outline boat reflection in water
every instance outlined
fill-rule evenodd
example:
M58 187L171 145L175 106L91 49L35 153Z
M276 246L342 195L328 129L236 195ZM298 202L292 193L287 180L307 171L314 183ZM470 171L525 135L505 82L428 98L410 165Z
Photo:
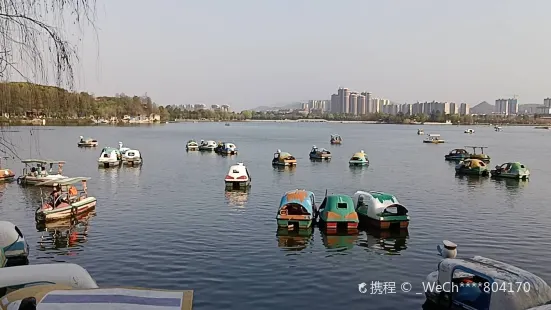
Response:
M95 211L92 210L91 212L85 213L78 216L78 218L73 218L69 219L37 224L37 230L42 233L39 243L41 251L54 251L58 255L75 255L74 251L60 251L58 250L77 247L81 244L86 242L89 229L89 225L91 218L95 216Z
M306 249L313 240L313 226L308 229L296 229L278 228L276 234L278 242L278 247L286 251L300 251Z
M506 189L511 190L516 193L516 190L524 188L525 186L529 184L529 180L514 179L508 178L496 178L491 180L495 183L496 187L501 187L501 188L505 187Z
M407 249L407 240L409 237L409 233L407 229L391 230L379 230L374 229L365 231L366 235L366 239L360 241L359 246L364 247L372 251L382 251L382 255L400 255L400 252Z
M143 164L139 164L141 165L134 165L136 166L128 165L123 165L125 166L121 168L124 172L125 173L129 173L133 174L137 177L139 177L141 175Z
M481 184L486 181L490 178L488 176L474 175L457 175L456 173L455 177L457 182L461 185L467 184L468 185L477 185Z
M328 249L336 249L345 250L353 248L359 238L359 234L356 232L339 232L328 234L320 230L323 245Z
M248 199L248 189L241 189L237 190L227 189L225 191L225 198L227 199L229 207L244 208L247 203Z
M296 169L296 165L291 166L287 166L273 165L273 168L274 172L294 172Z

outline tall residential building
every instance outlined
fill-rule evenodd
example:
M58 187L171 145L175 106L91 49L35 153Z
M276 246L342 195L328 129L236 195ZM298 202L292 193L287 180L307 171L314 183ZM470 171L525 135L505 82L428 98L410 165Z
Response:
M545 98L544 101L544 107L551 108L551 98Z
M339 102L339 98L338 94L332 94L331 98L330 107L330 112L333 113L339 113L339 106L340 108Z
M514 115L518 114L518 103L517 99L508 99L508 114L506 115Z
M497 99L495 102L495 114L506 115L510 114L509 113L508 109L509 107L508 100L506 99Z
M459 114L462 115L466 115L470 114L470 108L468 104L466 103L461 103L459 109Z
M359 95L357 101L357 110L359 115L366 115L367 113L367 104L366 97L363 93Z
M452 115L459 114L459 104L454 103L450 103L450 110L449 114Z
M349 104L350 90L347 88L339 88L338 92L340 108L338 113L342 113L346 114L350 113L349 108Z
M358 103L358 94L353 92L349 94L349 113L351 114L358 115L358 109L357 111Z
M366 91L364 92L362 92L361 95L365 96L365 109L363 113L364 114L368 114L373 112L370 112L371 100L371 93Z

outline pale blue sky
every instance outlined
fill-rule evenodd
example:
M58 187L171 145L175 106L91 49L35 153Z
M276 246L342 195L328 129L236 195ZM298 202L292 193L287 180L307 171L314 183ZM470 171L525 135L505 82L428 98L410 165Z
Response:
M87 30L83 49L79 88L100 95L148 93L158 104L231 104L236 110L313 99L327 99L340 85L359 91L366 90L399 103L432 100L466 102L472 105L484 100L493 104L495 99L518 94L520 103L542 103L544 97L551 96L551 0L511 1L506 0L464 1L418 0L231 0L156 0L98 0L99 45L95 46L93 34Z

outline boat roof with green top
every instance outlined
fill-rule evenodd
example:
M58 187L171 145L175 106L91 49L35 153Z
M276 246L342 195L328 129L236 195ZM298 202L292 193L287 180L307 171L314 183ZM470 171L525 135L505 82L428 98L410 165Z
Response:
M353 201L351 197L347 195L338 194L336 195L330 195L325 198L325 209L327 210L342 209L337 207L340 204L346 204L347 206L347 212L355 211L354 209L354 205Z
M119 151L119 149L118 148L110 147L104 147L102 150L102 152L108 152L115 151Z
M50 180L36 184L37 186L54 185L56 184L60 186L65 186L75 184L84 181L90 180L92 178L88 177L74 177L70 178L57 180Z
M56 164L60 163L63 164L65 163L65 161L55 160L50 160L32 159L26 159L21 161L22 163L27 164L35 163L50 164L48 163Z
M384 201L390 201L394 203L399 203L397 199L394 195L378 191L369 191L371 192L367 192L372 195L371 196L379 201L379 202L384 203Z

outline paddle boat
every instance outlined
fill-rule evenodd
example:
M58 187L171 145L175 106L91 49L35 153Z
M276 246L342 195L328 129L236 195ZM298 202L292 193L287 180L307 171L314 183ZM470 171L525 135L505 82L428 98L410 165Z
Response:
M502 127L500 126L495 126L494 129L497 133L498 132L502 131Z
M189 140L186 144L186 150L190 151L194 151L199 150L199 145L196 141L192 139L193 140Z
M296 166L297 162L294 156L293 157L290 153L284 152L280 152L282 151L278 149L274 154L273 160L272 161L272 165L279 166Z
M365 154L364 150L361 150L361 151L354 154L352 156L349 161L349 165L354 166L360 166L369 165L369 162L367 154Z
M91 178L85 177L75 177L59 181L46 181L44 186L55 186L54 191L48 195L42 192L42 204L36 211L35 217L37 222L44 222L53 221L65 218L78 216L94 209L96 205L96 198L87 195L87 181ZM75 185L82 184L80 191Z
M548 126L536 126L535 129L541 129L548 130L551 128Z
M310 159L321 160L330 160L332 156L331 152L325 149L326 148L319 149L314 145L311 150L309 154Z
M408 227L410 218L408 214L408 210L401 204L395 196L386 193L375 191L371 191L367 192L363 191L357 191L353 196L353 202L361 224L366 224L381 229L399 228L404 229Z
M279 228L285 228L289 230L300 229L307 229L311 227L312 222L316 220L317 214L317 207L315 203L315 197L313 192L300 189L296 189L285 193L282 197L280 203L276 218L277 222Z
M30 159L26 159L21 162L26 165L23 170L22 175L17 178L17 182L22 185L37 185L46 181L59 180L67 179L67 176L62 175L63 167L66 161L54 161L48 160ZM52 173L54 164L58 166L58 170L56 174ZM50 169L46 171L46 165L49 165Z
M334 135L331 135L330 139L330 143L333 144L342 144L342 140L341 136L337 134L332 134Z
M446 155L445 156L445 160L460 160L467 159L471 156L470 155L465 149L454 149L451 151Z
M243 189L249 187L251 184L251 178L247 168L243 163L239 163L236 165L232 165L224 179L225 183L226 189Z
M217 147L218 145L216 141L212 140L206 140L208 141L201 140L201 142L199 146L199 151L214 151Z
M489 171L487 165L482 161L478 159L466 159L458 163L455 168L456 174L461 175L474 175L489 176Z
M437 264L437 270L430 273L423 284L427 303L435 305L440 309L491 310L549 310L551 298L551 287L541 278L527 271L506 263L496 260L480 256L467 259L457 259L457 246L452 242L444 240L443 247L437 246L438 254L444 258Z
M2 164L0 159L0 182L10 182L14 180L15 178L15 173L10 169L6 168L2 168ZM2 157L2 159L8 159L8 157Z
M215 147L215 152L219 154L226 155L233 155L237 154L238 151L236 145L232 143L224 142L221 143L220 142L216 148Z
M122 156L123 155L124 155L125 152L131 149L127 147L124 147L122 142L118 142L119 147L118 149Z
M472 129L467 129L463 132L465 133L472 134L476 132Z
M426 138L423 141L423 143L429 143L436 144L445 143L445 140L441 139L441 138L440 134L428 134Z
M519 162L510 162L502 164L501 166L496 166L495 169L490 171L492 178L502 178L521 179L525 180L530 178L530 172L528 168L524 165Z
M424 130L422 129L418 129L417 132L418 135L424 135Z
M477 159L481 160L485 162L490 162L490 156L486 154L484 154L484 149L489 147L481 146L465 146L465 148L471 148L473 149L473 153L470 154L469 158L472 159ZM481 153L479 154L476 153L476 149L479 148L481 149Z
M96 282L85 269L78 265L69 263L53 263L47 264L20 266L0 269L0 297L3 296L0 305L0 310L31 309L44 310L48 309L65 310L81 309L94 310L134 310L138 309L149 310L192 310L193 291L175 291L150 289L133 287L129 288L122 287L118 288L99 288ZM7 292L5 296L2 291Z
M329 231L337 230L342 227L351 230L357 230L359 222L358 215L355 210L352 198L346 195L331 195L327 196L327 193L322 203L319 208L319 223Z
M98 160L98 166L106 168L120 166L122 162L122 155L119 149L117 149L110 147L106 147L102 149L102 151Z
M138 166L142 164L143 163L143 159L141 154L139 150L131 149L127 149L122 155L122 163L125 165L134 166Z
M230 124L229 123L225 123L225 126L230 126Z
M78 137L80 138L79 142L77 144L78 147L96 147L98 146L98 142L97 140L92 138L86 138L85 140L83 136Z
M0 221L0 252L4 252L5 261L4 266L0 263L0 268L2 267L7 267L23 265L28 265L29 246L24 236L18 227L12 223L7 221Z

